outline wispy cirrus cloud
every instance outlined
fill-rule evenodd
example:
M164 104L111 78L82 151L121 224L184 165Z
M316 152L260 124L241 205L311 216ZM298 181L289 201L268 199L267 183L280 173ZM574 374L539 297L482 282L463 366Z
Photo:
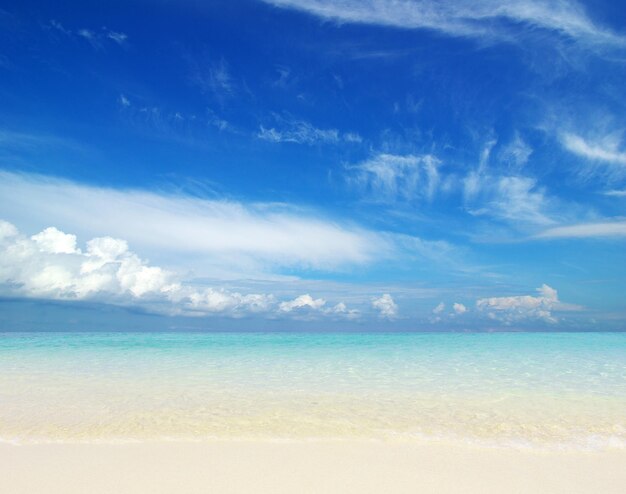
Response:
M227 132L235 134L244 133L237 128L211 108L205 108L204 113L197 114L164 107L157 104L147 102L141 98L133 98L121 93L117 100L120 114L127 123L142 132L155 133L161 137L184 142L189 144L201 146L205 143L207 126L214 128L221 132Z
M521 137L519 133L516 133L513 139L502 147L498 154L499 161L512 170L520 170L528 161L533 152L533 148Z
M326 144L351 143L358 143L362 142L362 138L356 133L352 132L342 133L338 130L333 128L324 129L316 127L307 121L295 118L290 115L285 115L273 114L272 118L274 125L261 125L256 135L257 138L266 141L277 143L286 142L309 145Z
M346 166L345 180L348 185L359 191L363 198L371 202L395 205L408 205L420 201L432 202L436 199L449 200L457 195L462 202L462 206L470 215L488 217L514 224L522 224L528 226L544 226L556 223L555 216L559 206L534 177L520 174L520 169L533 151L519 137L500 151L497 167L490 167L490 159L496 140L488 141L480 154L478 165L463 175L444 169L444 163L434 154L403 154L379 153L360 163Z
M604 192L604 195L608 196L617 197L626 197L626 190L609 190Z
M202 89L213 92L217 94L223 94L232 95L235 90L235 83L229 67L225 60L221 59L219 62L211 64L203 75L198 74L195 80Z
M409 29L431 29L451 36L488 38L510 40L514 39L512 32L518 31L530 33L537 29L544 29L579 41L597 45L626 46L624 37L594 22L587 14L582 5L575 1L561 0L524 0L513 2L502 2L495 0L455 0L443 2L431 0L346 0L338 1L326 0L263 0L275 6L294 9L339 22L373 24Z
M536 179L530 177L516 176L471 175L465 180L466 202L469 212L474 215L485 215L511 222L522 222L534 225L545 225L554 224L555 220L551 218L548 212L550 205L544 189L538 185Z
M113 42L119 46L123 46L127 43L128 37L126 33L110 30L104 27L99 30L95 30L87 28L82 28L74 30L65 27L60 21L52 19L49 24L49 28L67 37L75 37L80 38L88 42L94 49L102 49L105 42Z
M490 140L484 145L476 168L468 172L462 180L462 189L464 204L467 211L474 216L487 216L511 223L520 223L528 225L547 225L554 224L553 212L555 208L545 190L533 176L522 175L519 169L525 163L532 151L521 139L518 138L508 144L500 151L497 164L506 166L491 166L492 152L497 143L495 139Z
M574 133L565 133L561 134L560 139L562 146L571 153L589 162L587 170L594 174L600 174L610 180L618 179L626 176L626 151L621 149L623 132L613 132L613 133L590 139Z
M39 228L51 223L71 228L84 236L111 235L128 240L138 247L155 255L167 257L168 252L176 256L193 255L197 264L221 271L226 266L249 273L286 266L333 270L343 266L367 263L389 256L395 247L389 240L374 232L324 219L297 208L278 204L246 204L230 200L206 199L174 193L113 189L84 185L42 176L0 172L0 208L7 219L19 224Z
M441 161L431 154L419 155L399 155L380 153L360 163L346 167L349 173L347 177L348 183L356 187L369 199L376 202L412 201L418 199L432 200L436 193L440 178L438 170Z
M573 238L611 237L621 237L626 236L626 220L618 219L617 220L600 222L575 224L576 225L561 226L548 229L535 236L535 238L544 239Z
M120 45L122 45L127 41L128 37L125 33L112 31L108 31L106 34L107 38L108 38Z
M189 83L196 87L207 96L218 102L221 105L226 105L227 102L231 102L237 97L249 94L249 90L245 84L234 74L230 63L224 58L216 59L206 55L195 55L187 54L185 57L189 66Z

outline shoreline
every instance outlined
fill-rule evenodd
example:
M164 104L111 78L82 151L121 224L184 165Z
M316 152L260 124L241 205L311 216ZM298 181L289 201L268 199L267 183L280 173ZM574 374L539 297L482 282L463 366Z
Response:
M400 445L422 447L438 447L444 446L490 450L516 451L542 454L561 453L597 453L626 452L626 444L621 436L613 438L590 436L584 441L537 441L520 438L481 438L466 436L460 436L396 435L386 435L376 436L360 435L333 436L271 436L267 435L251 436L208 436L186 437L179 436L86 438L60 438L56 437L20 438L0 437L0 446L26 447L35 446L91 446L158 445L177 444L181 445L214 444L344 444Z
M434 443L358 440L330 441L215 440L194 442L164 441L118 444L0 444L0 492L37 494L108 493L198 493L203 492L234 493L403 493L425 492L442 493L498 493L507 492L540 494L601 492L605 494L618 494L626 483L626 450L576 451L538 451L508 448L499 448L444 442Z

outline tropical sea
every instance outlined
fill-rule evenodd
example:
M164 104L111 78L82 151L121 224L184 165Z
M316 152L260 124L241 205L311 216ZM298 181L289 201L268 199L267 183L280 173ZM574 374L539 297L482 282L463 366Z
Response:
M626 333L401 333L80 333L0 333L0 440L18 443L51 442L115 442L165 440L264 439L289 440L354 439L425 441L451 440L490 445L569 449L626 448Z

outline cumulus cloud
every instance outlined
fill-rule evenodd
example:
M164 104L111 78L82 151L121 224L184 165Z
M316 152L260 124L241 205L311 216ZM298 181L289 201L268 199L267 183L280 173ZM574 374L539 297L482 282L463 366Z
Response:
M445 309L445 304L442 302L441 302L432 310L433 314L441 314Z
M451 36L474 37L512 40L511 34L513 30L528 27L528 34L538 28L546 30L584 42L594 44L623 46L625 42L622 37L594 23L577 1L559 0L526 0L511 2L503 2L496 0L452 0L443 2L431 0L306 0L263 0L276 6L297 9L317 16L342 22L376 24L408 29L417 28L433 29Z
M478 310L487 314L490 319L497 320L509 324L516 322L527 320L538 320L550 323L556 323L557 319L552 313L555 308L567 308L559 302L557 291L544 283L540 288L537 288L538 296L533 296L529 295L502 297L495 297L479 299L476 304Z
M444 302L441 302L432 310L433 316L429 318L430 322L435 323L441 322L443 313L445 310L446 306Z
M453 310L455 314L459 315L463 314L468 311L467 310L466 306L460 303L454 303L453 306Z
M299 296L292 300L281 302L278 307L278 313L292 313L309 316L313 314L322 314L326 316L330 316L335 318L352 320L360 317L360 312L355 309L349 309L344 302L340 302L331 307L326 307L326 300L321 298L315 299L310 294L305 294Z
M76 248L76 236L71 234L66 234L53 227L49 227L38 234L32 236L31 239L37 243L42 252L57 253L77 253L81 252Z
M393 299L390 294L384 294L380 297L372 300L372 307L379 312L379 316L382 318L390 319L395 319L398 314L398 307Z
M357 309L349 309L344 302L340 302L331 308L326 311L327 314L333 315L347 319L351 320L358 319L361 314Z
M140 298L148 294L158 297L170 298L180 291L180 286L173 281L171 274L158 267L149 266L136 255L128 250L127 242L109 237L96 238L89 241L84 252L77 248L75 235L65 233L52 226L29 238L21 235L13 225L2 220L0 230L0 283L10 286L19 294L45 298L78 300L101 296L105 299L114 299L126 296Z
M291 312L298 309L304 309L304 308L316 310L321 309L327 302L323 299L314 299L308 294L304 294L290 301L281 302L278 309L282 312Z
M535 238L547 239L568 238L614 237L621 237L626 236L626 221L620 219L615 221L606 222L588 223L550 228L538 234Z
M222 289L217 289L210 288L200 291L194 292L189 295L188 307L202 314L207 313L218 313L227 312L232 314L249 313L262 313L270 311L275 304L275 297L270 294L243 294Z
M40 176L22 175L0 172L0 209L7 219L31 229L39 229L49 224L66 225L83 238L107 235L125 239L152 258L162 259L194 257L193 269L203 270L196 275L211 276L240 277L239 273L267 276L267 271L279 266L297 266L302 268L335 269L340 266L367 263L390 255L394 248L390 240L376 233L316 217L312 213L282 204L247 204L226 200L206 199L173 193L160 193L137 190L121 190L89 186Z
M89 240L83 250L77 246L77 236L49 227L30 237L21 234L12 223L0 220L0 293L18 296L62 300L88 300L121 305L139 305L154 312L192 316L219 315L234 317L261 313L267 316L294 314L307 310L321 316L345 319L355 319L360 315L358 310L348 308L342 301L328 308L324 299L314 299L308 294L279 303L273 294L247 293L187 283L174 273L150 264L131 251L126 241L110 237L100 237Z
M438 168L441 162L434 155L397 155L381 153L361 163L347 167L351 173L348 177L348 182L355 186L371 199L377 202L393 202L397 200L409 201L419 199L432 200L436 192L439 181L439 175Z

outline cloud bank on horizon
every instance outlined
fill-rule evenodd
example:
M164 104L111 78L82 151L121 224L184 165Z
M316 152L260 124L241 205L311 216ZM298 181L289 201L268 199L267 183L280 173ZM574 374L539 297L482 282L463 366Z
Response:
M246 327L286 320L292 329L333 327L447 330L550 329L626 330L625 280L626 208L626 3L565 0L499 2L495 0L247 0L170 4L154 2L150 10L105 5L98 13L77 1L28 0L0 10L0 88L5 103L0 121L0 304L22 300L37 304L52 300L70 306L90 303L132 308L165 318L226 318Z

